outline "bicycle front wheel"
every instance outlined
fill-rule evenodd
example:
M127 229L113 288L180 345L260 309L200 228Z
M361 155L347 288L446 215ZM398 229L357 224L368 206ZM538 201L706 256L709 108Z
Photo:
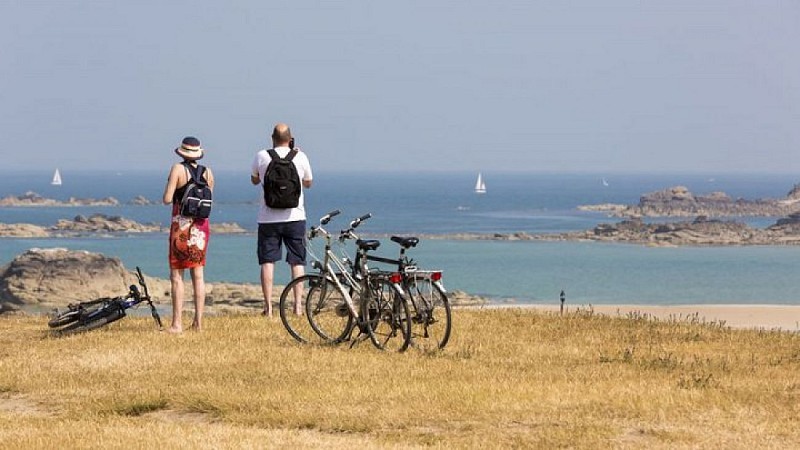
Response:
M446 293L436 284L431 281L429 277L422 275L411 275L406 283L406 289L410 300L412 312L412 345L424 351L432 351L442 349L447 345L451 334L452 318L451 306Z
M289 335L299 342L306 343L313 341L316 335L308 320L305 306L308 302L308 298L314 295L315 290L319 288L320 280L320 276L313 274L306 274L292 280L284 289L281 294L279 302L279 313L281 320Z
M370 281L372 285L371 294L362 304L362 319L365 323L371 341L376 348L383 350L402 352L407 349L411 340L411 320L409 306L405 296L388 280L381 278Z
M348 306L345 293L332 281L326 278L320 278L319 284L308 301L306 310L311 326L323 343L337 344L347 339L353 324L353 317Z
M343 298L335 284L317 274L307 274L297 278L287 285L281 295L279 309L282 322L291 336L296 340L303 343L332 343L342 339L348 328L351 318L347 317L338 317L331 314L331 310L336 311L336 306L344 302Z
M80 318L81 311L77 309L73 309L59 314L48 321L48 326L52 328L56 328L76 321Z

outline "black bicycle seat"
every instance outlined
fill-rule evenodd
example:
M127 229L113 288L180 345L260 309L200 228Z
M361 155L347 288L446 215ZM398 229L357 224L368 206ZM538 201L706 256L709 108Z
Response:
M376 240L362 240L360 239L356 241L356 243L359 248L359 249L371 251L377 249L380 245L380 241Z
M419 240L417 237L410 237L392 236L390 241L396 242L404 248L408 249L409 248L414 247L418 244Z

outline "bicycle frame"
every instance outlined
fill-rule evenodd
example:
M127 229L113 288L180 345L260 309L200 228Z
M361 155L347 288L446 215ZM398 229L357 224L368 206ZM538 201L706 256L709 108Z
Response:
M338 257L332 250L332 235L322 227L329 222L331 218L341 212L337 210L324 216L320 221L320 225L311 228L309 232L309 240L321 234L326 240L323 261L315 260L312 266L317 269L330 281L334 283L343 295L346 304L350 312L358 322L360 315L350 290L362 297L372 295L368 285L371 276L376 276L379 274L372 274L366 262L375 258L367 253L370 248L369 244L361 241L353 231L364 221L370 218L371 214L366 214L352 221L349 228L341 231L338 240L342 243L347 240L356 240L358 248L352 267L348 267L347 263ZM400 276L395 279L391 279L393 286L401 296L405 296L405 292L400 283ZM385 272L380 272L385 275L392 275ZM346 283L341 283L343 278Z

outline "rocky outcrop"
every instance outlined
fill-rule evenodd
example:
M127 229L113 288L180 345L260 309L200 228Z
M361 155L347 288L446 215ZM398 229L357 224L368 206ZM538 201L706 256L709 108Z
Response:
M0 268L0 303L18 307L34 305L39 306L61 305L94 298L119 295L125 292L127 286L135 281L135 277L126 271L119 259L106 257L100 254L83 251L71 251L63 248L41 249L34 248L18 256L6 266Z
M0 237L29 238L34 238L49 237L49 232L43 227L31 224L19 223L21 224L8 224L0 223Z
M777 217L786 216L800 210L800 187L796 185L784 200L766 199L749 200L740 198L733 199L723 192L714 192L704 195L695 195L683 186L676 186L664 190L646 194L641 197L637 205L624 205L612 204L579 206L580 210L604 212L613 217L689 217L704 216L716 218L725 217L742 217L746 216Z
M135 197L129 202L131 205L142 206L152 205L156 203L154 202L141 195L139 195Z
M118 216L109 216L102 214L95 214L88 217L79 215L71 220L61 219L50 229L56 234L72 234L99 233L107 232L114 233L131 233L158 232L162 231L161 225L156 223L143 224Z
M23 207L35 207L44 206L48 207L59 206L119 206L119 201L113 197L108 197L100 199L86 199L71 197L66 201L62 201L45 198L34 192L29 191L24 194L19 196L10 195L0 199L0 207L6 206Z
M156 223L148 223L144 224L118 216L110 216L102 214L95 214L88 217L81 215L76 216L72 220L64 219L59 220L56 224L50 227L46 227L30 224L6 224L0 223L0 237L21 238L52 237L77 237L90 235L95 236L112 236L127 233L147 233L168 232L168 228ZM211 221L211 233L228 234L247 233L248 231L235 223L215 223Z
M239 224L232 222L215 223L212 221L210 225L210 229L212 234L218 233L221 234L234 234L245 233L248 231L239 225Z
M711 219L701 215L692 221L686 221L663 223L646 223L639 219L631 219L612 224L600 224L591 230L586 231L537 236L536 239L551 240L584 240L631 243L655 246L720 246L743 245L800 245L800 217L793 215L765 229L754 228L740 222Z

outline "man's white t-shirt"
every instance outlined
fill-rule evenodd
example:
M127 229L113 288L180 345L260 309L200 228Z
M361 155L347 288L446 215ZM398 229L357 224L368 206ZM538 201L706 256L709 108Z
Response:
M287 209L274 209L266 206L263 196L263 187L259 192L260 206L258 214L258 223L264 223L287 222L305 220L306 216L304 206L304 189L301 185L301 192L298 207ZM252 175L258 175L261 182L259 187L263 186L263 182L266 170L271 160L267 149L263 149L256 153L252 166ZM304 152L298 150L298 152L292 160L297 170L301 182L312 180L312 173L309 161ZM274 149L281 158L285 158L290 151L290 147L278 147Z

